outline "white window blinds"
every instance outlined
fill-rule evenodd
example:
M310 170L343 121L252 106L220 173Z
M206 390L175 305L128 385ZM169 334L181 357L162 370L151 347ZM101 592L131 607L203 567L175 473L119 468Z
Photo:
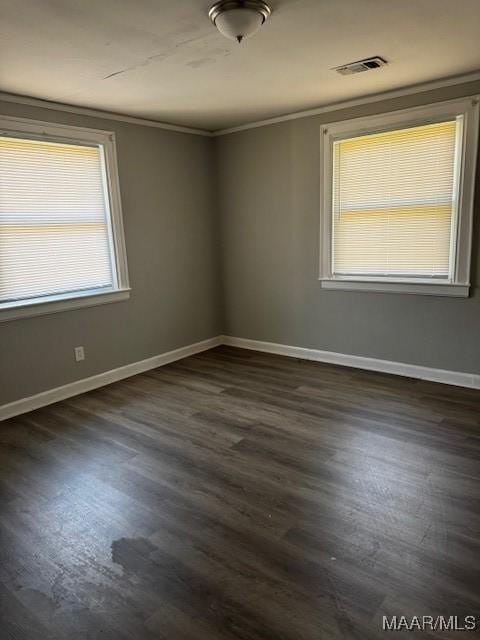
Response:
M449 121L334 141L332 271L334 275L411 278L433 278L448 279L452 274L453 249L457 208L457 168L462 121L461 117Z
M102 148L98 146L86 146L0 136L0 303L65 293L92 290L98 291L111 289L114 285L115 275L108 201Z

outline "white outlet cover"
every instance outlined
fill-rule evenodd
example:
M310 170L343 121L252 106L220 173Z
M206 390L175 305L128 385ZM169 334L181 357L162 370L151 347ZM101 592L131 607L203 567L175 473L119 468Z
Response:
M84 346L79 346L74 348L75 358L75 359L77 362L85 360Z

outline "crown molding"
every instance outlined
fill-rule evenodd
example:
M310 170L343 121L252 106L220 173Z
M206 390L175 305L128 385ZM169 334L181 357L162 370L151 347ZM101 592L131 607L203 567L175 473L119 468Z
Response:
M200 129L181 126L143 118L94 109L87 107L77 106L36 98L8 93L4 92L0 92L0 101L10 102L20 104L76 114L96 117L106 119L162 129L177 132L203 136L208 137L212 137L212 132Z
M480 71L417 84L385 92L372 94L354 99L333 103L307 110L287 114L229 128L214 131L212 135L216 137L270 125L287 121L294 120L326 113L400 97L458 85L478 81L480 80ZM478 86L471 89L473 95L478 93Z
M327 104L316 108L282 115L229 128L212 131L165 123L159 121L94 109L88 107L76 106L43 99L7 93L0 91L0 101L9 102L106 119L162 129L177 132L210 137L216 137L287 121L294 120L386 100L467 83L472 83L480 80L480 71L470 73L417 84L385 92L372 94L354 99ZM472 89L472 95L478 93L478 86Z

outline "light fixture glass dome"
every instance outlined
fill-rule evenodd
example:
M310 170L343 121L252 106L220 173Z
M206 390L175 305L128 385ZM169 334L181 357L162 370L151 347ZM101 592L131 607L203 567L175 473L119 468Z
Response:
M240 40L250 37L255 34L263 23L263 16L254 10L250 9L233 9L220 14L216 19L215 24L220 32L226 37L231 39Z
M250 37L256 33L271 13L271 9L266 3L261 0L222 0L213 5L209 12L210 19L224 36L231 39L236 40L240 43L244 39Z

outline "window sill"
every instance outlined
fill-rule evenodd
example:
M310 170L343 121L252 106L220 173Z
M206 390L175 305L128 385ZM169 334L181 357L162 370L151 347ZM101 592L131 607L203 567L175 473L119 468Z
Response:
M0 322L8 321L16 319L44 315L81 308L89 307L122 301L130 298L130 288L123 289L98 292L88 291L80 293L76 292L68 295L54 295L42 298L31 299L19 302L19 301L0 304Z
M370 292L389 292L410 294L440 296L463 297L469 297L469 284L443 283L408 281L364 280L333 278L320 278L322 288L329 289Z

